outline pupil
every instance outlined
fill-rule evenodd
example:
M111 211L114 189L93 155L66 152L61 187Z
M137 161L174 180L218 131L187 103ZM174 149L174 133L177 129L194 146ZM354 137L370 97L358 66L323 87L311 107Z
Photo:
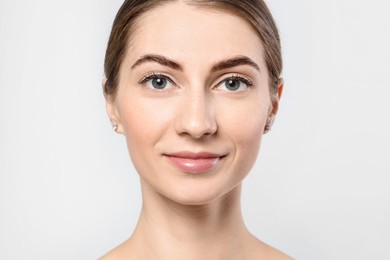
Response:
M231 79L227 81L225 85L226 85L227 89L232 90L236 90L238 89L240 85L238 81L234 80Z
M165 79L159 78L157 78L152 81L153 87L155 87L157 89L161 89L165 88L167 83Z

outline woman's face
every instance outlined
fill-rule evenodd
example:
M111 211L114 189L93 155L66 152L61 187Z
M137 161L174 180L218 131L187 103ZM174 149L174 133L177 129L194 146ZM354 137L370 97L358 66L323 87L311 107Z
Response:
M107 101L108 114L118 125L118 132L124 134L132 160L141 177L142 188L146 191L151 191L183 204L196 205L207 203L226 194L240 184L255 162L266 123L272 122L277 106L277 99L271 104L268 73L263 56L263 47L257 35L246 21L233 14L217 10L195 7L180 3L170 3L151 10L143 16L133 35L120 71L119 87L114 101Z

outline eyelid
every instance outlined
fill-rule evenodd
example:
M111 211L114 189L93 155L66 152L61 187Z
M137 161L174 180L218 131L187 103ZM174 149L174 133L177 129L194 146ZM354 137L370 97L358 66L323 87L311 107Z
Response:
M252 80L249 77L242 74L237 73L233 73L222 76L223 78L216 83L213 88L215 88L219 86L224 82L231 79L240 81L247 85L248 87L252 87L254 84ZM150 80L157 78L163 78L167 80L174 85L178 86L177 85L174 80L172 80L170 76L166 75L165 73L157 72L150 72L143 76L139 82L139 84L144 84Z
M144 84L150 80L152 79L159 78L163 78L167 80L171 83L175 85L177 84L167 75L163 73L151 72L143 76L139 82L139 84Z
M249 87L255 86L252 80L248 77L244 75L236 73L234 74L229 74L225 76L223 76L223 79L222 79L214 86L217 87L224 82L231 79L241 81L247 85Z

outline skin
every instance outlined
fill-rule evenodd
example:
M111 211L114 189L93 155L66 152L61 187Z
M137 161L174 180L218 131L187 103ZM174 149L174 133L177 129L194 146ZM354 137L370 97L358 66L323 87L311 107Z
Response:
M107 97L107 109L109 117L118 127L117 132L125 136L131 158L140 176L143 200L142 211L135 231L128 240L101 259L253 259L291 259L282 253L258 240L246 229L241 214L240 203L241 183L255 162L266 124L272 125L282 91L281 81L278 94L271 97L269 89L269 78L262 51L263 47L255 32L246 21L230 13L191 6L183 3L170 3L151 10L143 16L134 34L121 67L118 92L115 97ZM166 156L180 151L207 152L221 156L215 166L203 172L189 173L177 168ZM239 64L229 68L215 65L230 59L244 56L250 59L254 64ZM156 59L139 60L150 54L161 56L179 65L181 69ZM229 90L225 82L233 76L234 83L239 86L238 90ZM156 80L167 79L164 89L156 89ZM247 86L246 80L250 80L252 86ZM158 75L145 79L153 73Z

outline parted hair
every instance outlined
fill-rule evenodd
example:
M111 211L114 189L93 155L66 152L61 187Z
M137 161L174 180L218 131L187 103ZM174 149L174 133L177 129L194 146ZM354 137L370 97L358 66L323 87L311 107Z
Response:
M137 27L137 23L142 15L155 7L172 2L183 2L190 5L224 10L233 13L246 20L252 27L258 36L262 43L264 48L264 56L270 80L269 84L271 94L276 94L278 82L282 71L282 62L281 45L279 33L273 17L267 6L263 0L161 0L125 0L115 17L113 24L106 51L104 65L104 71L106 79L105 83L103 87L105 96L114 98L117 90L120 70L120 68L129 45L132 35Z

